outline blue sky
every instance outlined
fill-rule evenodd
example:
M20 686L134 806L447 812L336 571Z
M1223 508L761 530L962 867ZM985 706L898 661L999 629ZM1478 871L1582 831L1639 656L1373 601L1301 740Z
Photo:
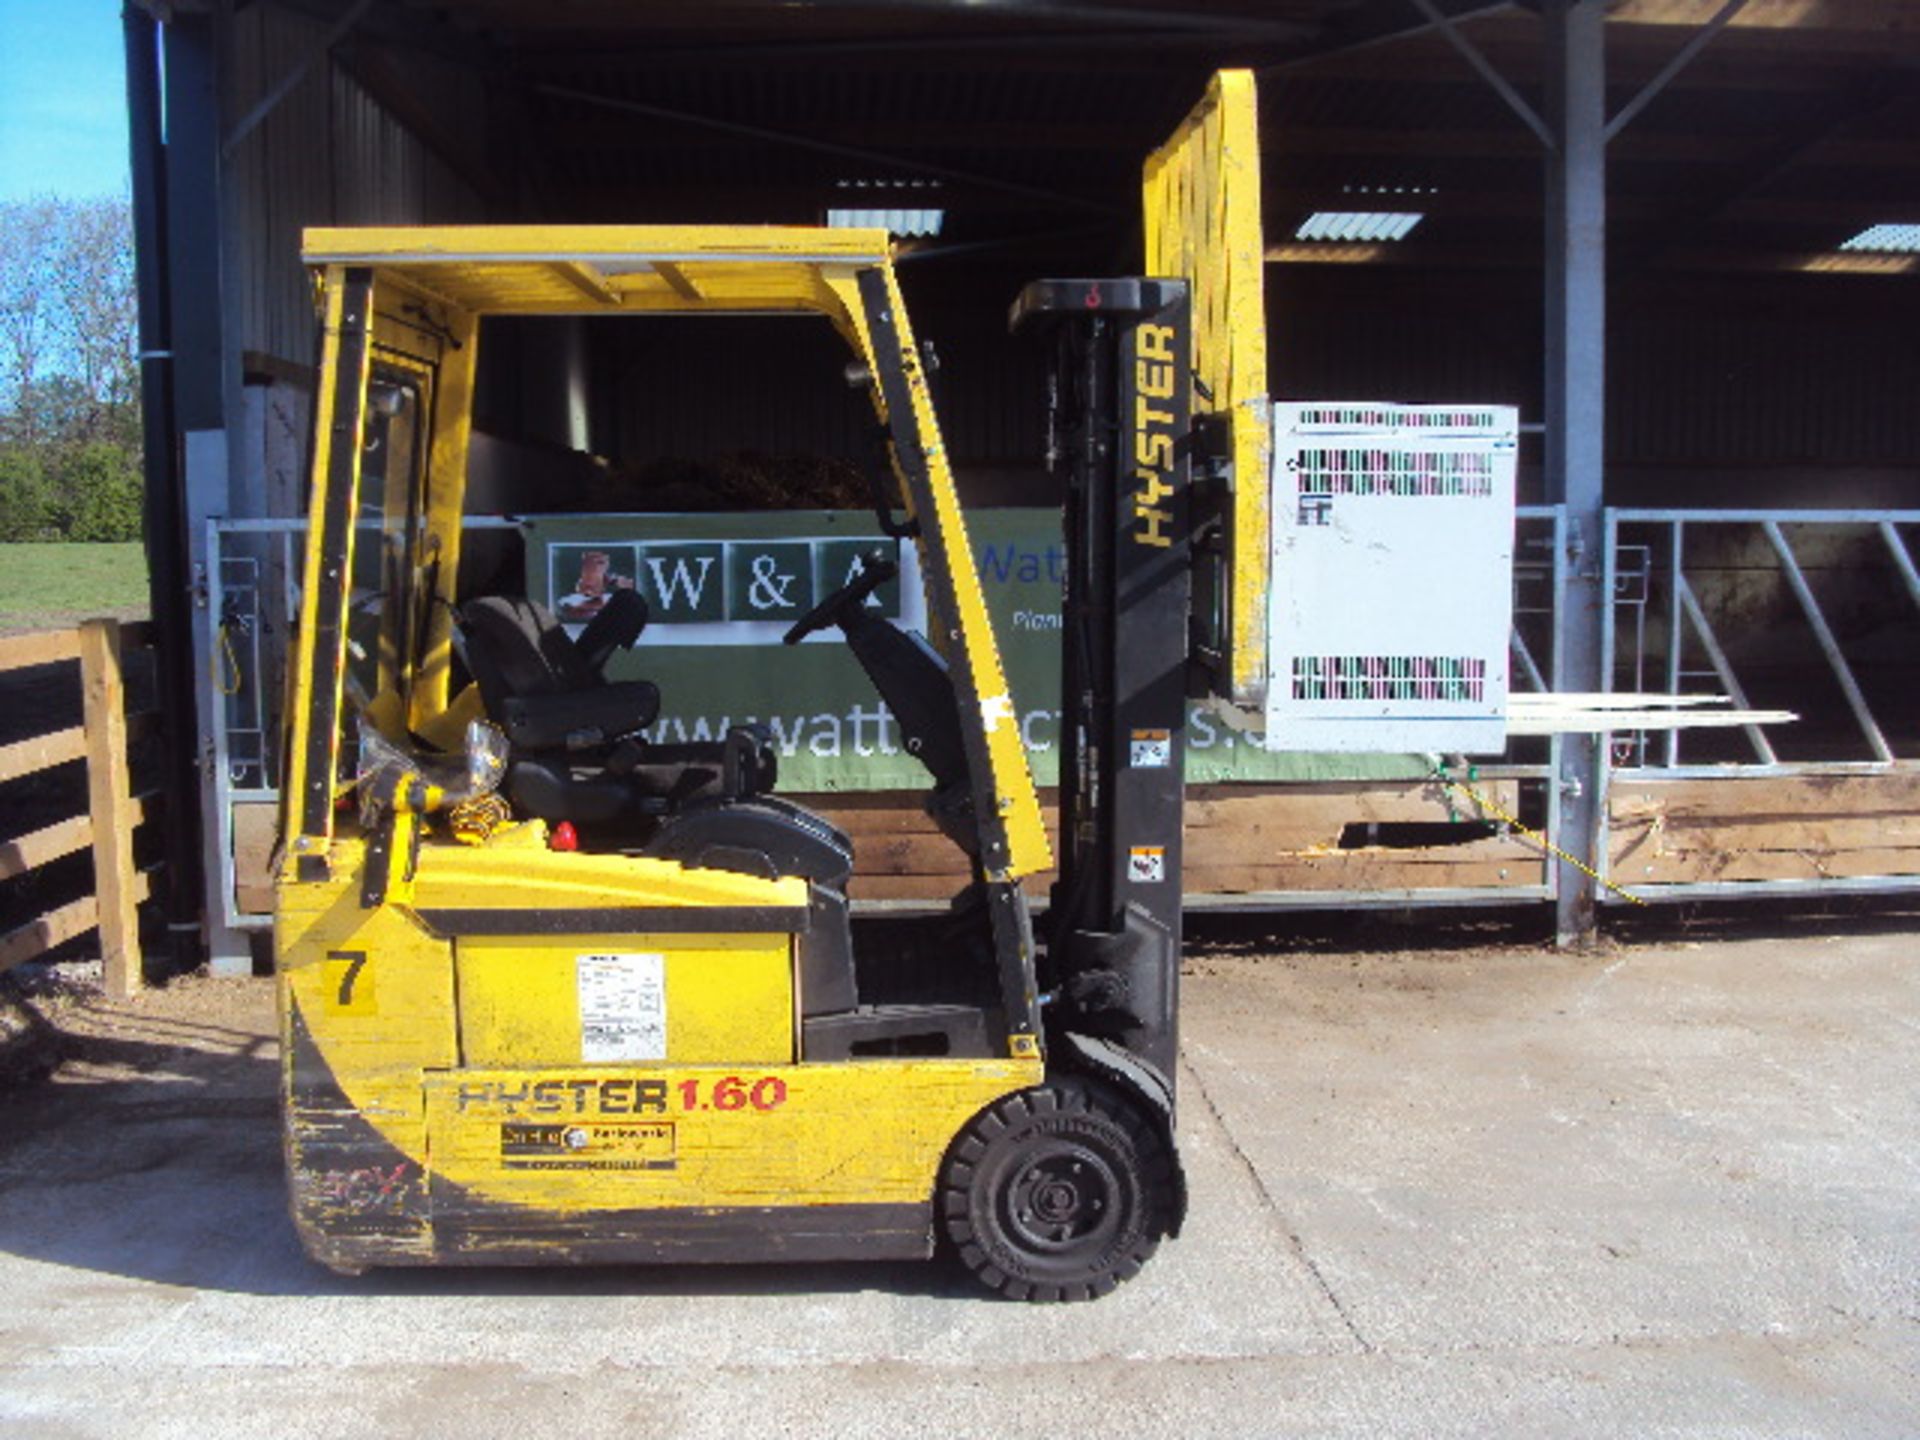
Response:
M116 194L128 186L128 147L120 0L0 0L0 202L45 194L80 198Z

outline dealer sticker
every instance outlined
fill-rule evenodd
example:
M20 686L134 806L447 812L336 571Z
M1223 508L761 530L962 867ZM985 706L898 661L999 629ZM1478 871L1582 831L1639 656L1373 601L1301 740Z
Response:
M671 1122L613 1123L584 1121L575 1123L503 1123L501 1127L501 1156L504 1169L562 1170L567 1169L670 1170L677 1167L675 1127Z
M577 956L577 980L581 1026L581 1059L585 1063L666 1059L666 1008L663 954L645 954L584 954Z

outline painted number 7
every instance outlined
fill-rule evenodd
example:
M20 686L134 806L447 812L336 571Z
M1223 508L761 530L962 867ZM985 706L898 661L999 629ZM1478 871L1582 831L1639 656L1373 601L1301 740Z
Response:
M367 952L360 950L330 950L327 957L331 961L347 961L341 974L336 993L335 1004L339 1009L352 1007L356 982L368 960Z

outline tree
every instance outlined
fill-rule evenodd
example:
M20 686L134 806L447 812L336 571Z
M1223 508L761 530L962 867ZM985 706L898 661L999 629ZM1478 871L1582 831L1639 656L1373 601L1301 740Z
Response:
M90 441L75 448L63 457L56 476L57 518L63 537L76 541L107 542L139 539L142 532L142 484L138 460L121 447L105 441Z
M137 371L135 356L138 321L131 216L126 204L93 202L68 206L61 229L55 281L64 351L96 409L95 424L102 414L127 409L136 401Z
M139 535L141 480L136 294L129 205L123 200L41 200L0 203L0 538L129 539Z
M0 202L0 401L29 394L38 379L42 356L50 341L54 322L50 277L54 268L55 237L60 215L57 201ZM33 410L14 403L8 410L9 430L22 442L31 445L36 439Z
M0 542L32 541L57 538L54 488L35 457L23 448L0 448Z

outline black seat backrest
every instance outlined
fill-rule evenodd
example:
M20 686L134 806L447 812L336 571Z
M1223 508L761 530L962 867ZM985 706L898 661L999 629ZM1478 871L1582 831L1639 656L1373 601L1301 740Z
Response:
M577 640L571 639L552 613L526 597L487 596L468 601L460 610L468 663L490 714L502 713L507 698L575 693L605 684L603 670L614 649L632 645L648 622L646 601L633 590L615 591Z

